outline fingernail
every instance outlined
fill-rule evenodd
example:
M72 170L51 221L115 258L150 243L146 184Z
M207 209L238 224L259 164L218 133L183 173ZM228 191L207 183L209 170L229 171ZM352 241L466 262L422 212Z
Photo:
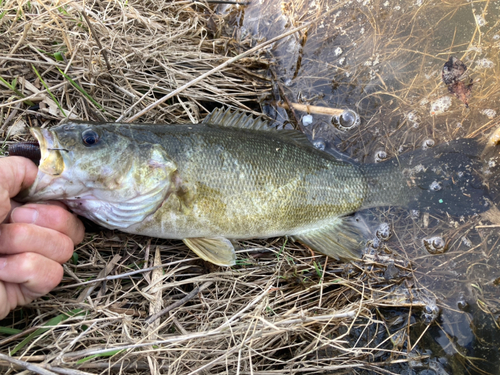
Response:
M0 271L5 267L7 262L7 258L5 257L0 257Z
M11 220L12 222L23 223L34 223L37 219L39 214L37 210L35 209L24 207L21 206L13 210L11 214Z

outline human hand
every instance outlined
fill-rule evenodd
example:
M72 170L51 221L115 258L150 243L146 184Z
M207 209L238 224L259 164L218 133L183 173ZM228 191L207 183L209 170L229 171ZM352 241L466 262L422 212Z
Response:
M63 275L62 263L66 262L73 254L74 245L83 240L84 230L83 224L77 217L66 210L63 204L56 202L45 202L45 204L31 204L22 205L12 200L21 190L30 186L35 180L38 170L35 164L28 159L21 157L10 157L0 159L0 319L4 318L9 312L17 306L24 305L47 293L60 283Z

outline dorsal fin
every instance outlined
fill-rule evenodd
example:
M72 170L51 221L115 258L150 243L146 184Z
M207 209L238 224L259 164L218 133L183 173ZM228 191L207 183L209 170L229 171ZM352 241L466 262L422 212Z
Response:
M261 116L255 118L251 115L247 115L245 112L238 110L225 109L221 108L217 108L208 115L202 122L203 124L227 127L232 127L244 129L275 131L270 122L266 120Z
M314 147L305 134L297 130L291 130L287 129L283 130L278 130L271 126L271 122L260 116L256 118L242 111L229 109L217 108L206 117L202 122L202 124L216 126L227 127L231 127L249 130L253 130L268 131L276 133L281 138L290 140L299 145L310 147Z
M278 130L277 132L284 138L291 140L297 144L304 146L310 147L316 149L310 141L305 134L298 130L292 130L286 129L284 130Z

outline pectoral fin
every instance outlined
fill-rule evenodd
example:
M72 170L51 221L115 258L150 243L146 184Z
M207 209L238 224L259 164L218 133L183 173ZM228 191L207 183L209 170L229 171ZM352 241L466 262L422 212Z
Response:
M357 223L353 217L340 217L333 222L321 228L301 233L297 235L293 235L292 239L296 240L316 251L329 256L335 259L354 260L359 259L366 240L363 228Z
M187 238L182 241L201 258L217 265L224 266L231 266L235 264L236 257L233 245L228 239L221 237L216 238Z

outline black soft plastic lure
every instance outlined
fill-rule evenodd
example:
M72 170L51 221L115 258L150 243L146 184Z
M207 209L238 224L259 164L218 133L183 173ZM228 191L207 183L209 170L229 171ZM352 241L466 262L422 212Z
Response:
M9 145L8 152L9 156L19 156L28 158L34 162L38 165L40 161L41 155L40 148L38 142L23 142Z

